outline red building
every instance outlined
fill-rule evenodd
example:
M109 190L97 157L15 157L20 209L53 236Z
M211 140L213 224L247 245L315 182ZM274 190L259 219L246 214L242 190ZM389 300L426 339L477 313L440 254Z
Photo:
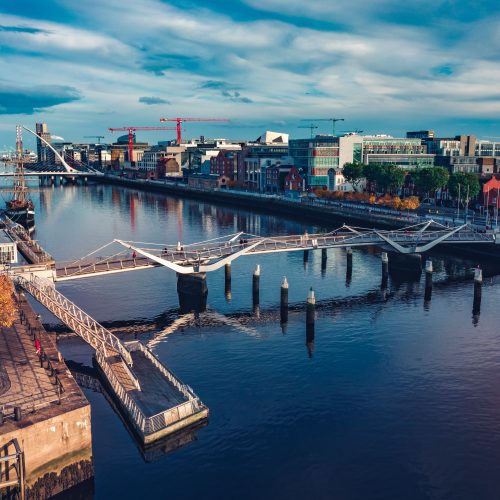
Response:
M221 150L217 156L210 158L210 173L215 174L219 176L223 176L227 177L232 180L236 180L238 172L238 156L237 151L233 151Z
M295 167L291 167L289 174L285 177L284 186L284 191L305 191L305 179Z
M495 177L493 177L482 186L483 206L486 207L500 208L500 180Z

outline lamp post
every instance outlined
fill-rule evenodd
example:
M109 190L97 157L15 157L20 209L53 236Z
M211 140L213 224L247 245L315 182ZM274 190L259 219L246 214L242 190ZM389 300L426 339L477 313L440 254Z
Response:
M457 210L457 222L460 216L460 199L461 185L459 182L458 187L458 193Z

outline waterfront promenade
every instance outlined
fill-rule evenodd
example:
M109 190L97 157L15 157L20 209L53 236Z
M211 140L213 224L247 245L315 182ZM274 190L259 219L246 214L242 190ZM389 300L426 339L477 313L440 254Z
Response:
M16 311L13 326L0 328L0 392L1 398L0 457L3 461L0 477L0 486L10 485L17 480L20 484L3 488L2 493L15 490L25 493L26 498L46 498L91 478L93 474L90 405L70 373L53 341L44 329L22 293L16 295ZM14 442L18 448L24 470L21 476L16 468L17 458L11 456Z

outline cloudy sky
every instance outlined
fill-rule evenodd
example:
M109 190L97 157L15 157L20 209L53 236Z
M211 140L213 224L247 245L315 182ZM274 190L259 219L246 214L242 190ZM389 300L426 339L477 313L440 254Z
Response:
M310 131L298 128L301 118L338 117L346 119L338 129L402 135L405 131L431 127L441 135L474 133L484 138L500 137L500 7L497 0L189 0L5 0L0 5L0 47L1 53L0 94L0 149L15 142L14 124L34 125L35 121L47 121L51 132L74 142L94 133L112 139L106 128L130 125L159 125L159 117L226 117L232 121L227 124L187 124L187 135L254 139L265 129L288 132L294 137L307 136ZM173 132L142 134L140 138L154 140L173 137ZM329 126L323 123L317 132L329 132Z

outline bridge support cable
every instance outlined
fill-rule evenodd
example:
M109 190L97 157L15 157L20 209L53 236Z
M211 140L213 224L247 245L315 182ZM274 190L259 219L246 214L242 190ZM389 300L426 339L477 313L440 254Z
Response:
M132 366L132 358L129 352L117 337L103 327L77 306L63 295L57 291L51 281L31 275L30 280L18 275L15 279L16 283L31 295L96 350L104 353L106 357L109 355L108 350L119 354L125 360L128 365Z
M47 147L49 147L56 156L61 162L67 172L73 173L77 173L78 172L75 168L74 170L70 165L68 165L64 158L60 155L54 147L41 136L39 135L35 132L27 127L23 125L22 127L27 131L34 135L38 139L42 141Z
M116 239L115 241L127 248L131 249L149 259L175 271L180 274L193 274L214 271L222 267L226 264L231 262L235 259L249 252L260 244L266 240L264 239L260 239L250 245L245 247L238 251L231 253L212 264L202 265L199 259L197 263L193 258L191 262L187 261L187 265L183 266L165 259L159 256L153 254L139 247L137 247L121 240Z

